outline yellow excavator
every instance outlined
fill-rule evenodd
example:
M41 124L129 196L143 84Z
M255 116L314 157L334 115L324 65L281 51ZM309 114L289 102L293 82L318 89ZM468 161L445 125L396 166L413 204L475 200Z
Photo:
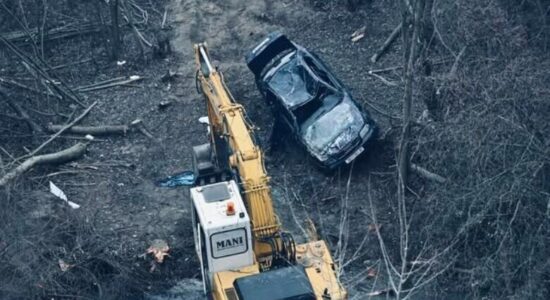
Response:
M302 300L317 299L332 300L347 299L347 293L337 277L337 266L334 262L325 241L313 239L307 243L296 244L291 234L283 230L274 209L269 181L264 164L262 151L255 142L253 128L247 118L243 106L237 103L227 88L222 74L210 59L206 43L194 44L196 67L196 89L205 96L210 133L208 143L193 147L193 167L195 182L190 191L195 247L201 266L204 292L210 300L269 300L298 299Z

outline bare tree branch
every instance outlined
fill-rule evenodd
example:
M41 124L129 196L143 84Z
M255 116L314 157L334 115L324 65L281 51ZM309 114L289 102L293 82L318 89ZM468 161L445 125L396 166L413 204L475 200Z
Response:
M390 35L386 40L384 43L370 59L372 63L373 63L377 62L380 57L384 54L385 54L389 47L398 36L400 32L401 34L403 24L401 21L394 29Z
M24 158L30 157L36 154L51 142L57 138L57 137L83 119L97 103L97 101L91 105L80 115L70 123L59 130L58 132L53 135L46 141L37 148L28 154L18 159L19 160L23 159Z
M24 173L32 168L37 165L46 164L58 164L73 160L82 156L85 152L87 148L88 143L77 143L77 144L67 149L54 153L42 155L35 156L30 158L26 160L20 165L14 169L5 174L0 180L0 187L5 186L9 182L18 176Z

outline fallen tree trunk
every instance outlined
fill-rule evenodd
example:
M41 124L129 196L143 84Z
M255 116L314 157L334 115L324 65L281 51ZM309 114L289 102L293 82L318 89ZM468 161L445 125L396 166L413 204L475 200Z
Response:
M397 37L401 31L403 23L401 22L392 32L390 35L376 53L372 56L370 60L374 63L386 52L389 47Z
M52 141L55 139L65 131L73 126L86 116L89 112L97 103L97 101L91 105L79 116L70 123L62 128L53 135L45 142L42 144L37 148L27 155L22 158L24 158L32 156L39 152L42 149Z
M82 156L85 152L89 143L77 143L77 144L67 149L54 153L42 155L35 156L30 158L26 160L20 165L7 173L0 179L0 187L4 186L10 181L29 170L35 166L45 164L59 164L74 160Z
M102 126L73 126L63 132L69 133L80 134L84 135L89 134L95 136L115 134L120 134L124 135L129 131L129 126L125 125L106 125ZM46 129L50 132L57 132L63 129L64 125L57 125L49 124Z

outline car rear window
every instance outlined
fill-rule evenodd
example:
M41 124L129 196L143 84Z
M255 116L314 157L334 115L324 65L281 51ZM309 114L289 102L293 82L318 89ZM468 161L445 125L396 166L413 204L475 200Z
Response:
M309 101L316 95L318 86L317 82L303 65L299 64L297 59L292 59L287 63L279 68L269 80L268 85L277 95L279 95L287 106L292 107L296 106Z

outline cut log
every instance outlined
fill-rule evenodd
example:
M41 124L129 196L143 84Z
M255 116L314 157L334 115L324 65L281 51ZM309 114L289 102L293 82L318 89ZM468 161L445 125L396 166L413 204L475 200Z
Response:
M387 50L400 33L402 28L403 23L401 21L398 26L394 28L394 29L390 35L376 53L370 59L372 63L375 63Z
M87 148L88 143L77 143L77 144L67 149L54 153L42 155L35 156L30 158L26 160L20 165L7 173L0 179L0 187L4 186L13 179L29 170L35 166L45 164L59 164L74 160L82 156L85 152Z

